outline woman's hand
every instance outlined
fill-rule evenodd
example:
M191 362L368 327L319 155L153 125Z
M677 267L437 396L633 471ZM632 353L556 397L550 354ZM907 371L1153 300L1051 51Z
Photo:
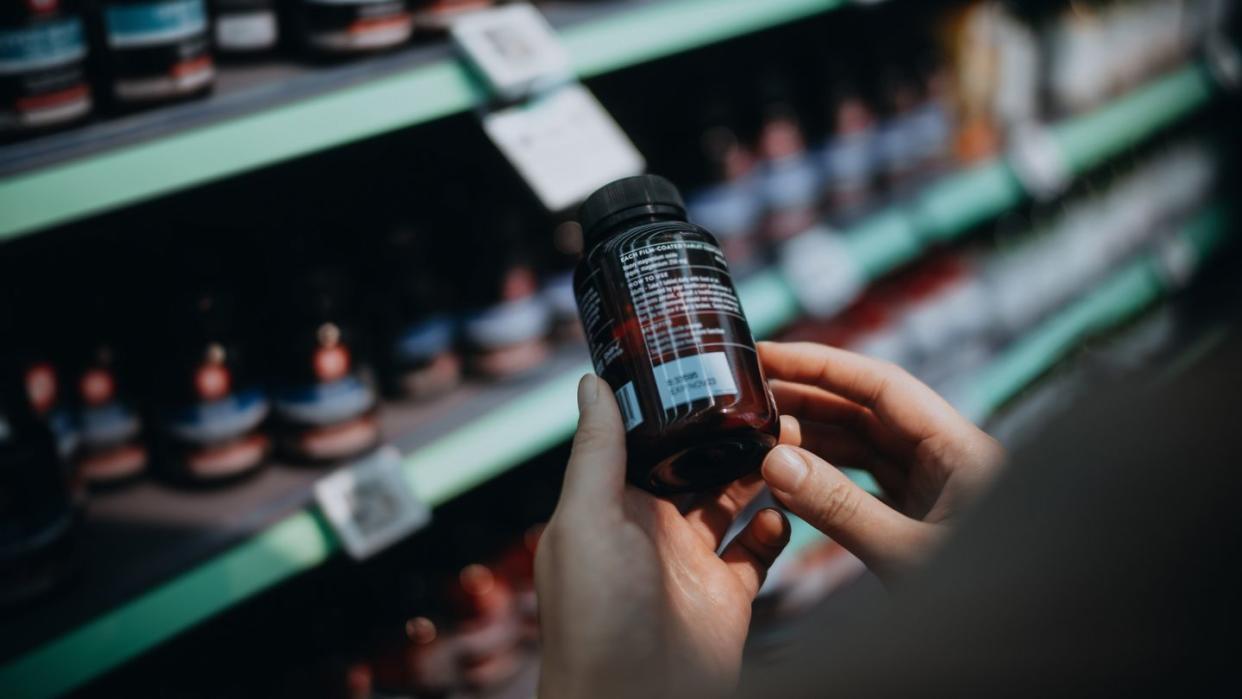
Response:
M956 513L977 495L1002 463L1005 454L997 442L959 414L935 392L897 366L838 349L809 343L760 343L760 357L782 415L781 442L764 461L762 475L777 499L794 513L839 542L885 581L920 560ZM868 470L886 493L887 503L867 494L840 472L838 466Z
M539 699L630 697L712 697L731 691L737 679L753 601L767 571L788 540L789 526L782 514L764 509L717 555L727 528L763 484L757 475L704 498L683 513L672 503L626 485L625 431L612 392L602 380L588 374L578 386L580 419L559 505L540 541L536 559L536 579L543 644Z

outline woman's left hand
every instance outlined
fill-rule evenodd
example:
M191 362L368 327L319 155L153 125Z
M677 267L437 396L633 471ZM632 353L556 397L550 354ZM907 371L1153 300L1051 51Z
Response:
M626 484L625 430L612 392L602 380L590 374L578 384L579 422L558 508L541 538L536 559L536 580L543 647L539 699L714 696L729 692L736 682L751 615L751 605L772 562L788 542L789 524L776 510L761 510L718 556L717 551L732 521L763 486L756 475L695 502L687 511Z

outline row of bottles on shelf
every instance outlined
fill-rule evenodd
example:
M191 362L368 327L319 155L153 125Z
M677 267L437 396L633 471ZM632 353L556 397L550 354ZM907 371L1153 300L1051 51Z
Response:
M964 18L965 30L975 35L994 66L990 69L981 62L974 71L981 88L987 84L994 93L993 110L1004 123L1013 125L1048 117L1055 118L1088 110L1133 88L1152 75L1186 60L1190 53L1217 32L1224 32L1232 13L1231 3L1214 0L1136 0L1129 2L1073 2L1067 7L1038 0L1012 0L1000 4L994 12L979 11Z
M242 262L228 272L210 250L193 246L182 255L196 260L170 273L164 298L152 299L140 288L121 290L84 272L80 279L100 295L94 299L51 291L22 305L5 336L35 411L48 422L76 480L100 486L130 482L154 464L163 478L176 483L225 483L259 469L273 452L293 463L326 464L361 455L376 446L381 436L377 414L381 396L427 401L450 393L467 373L485 381L521 376L545 363L555 339L580 335L569 276L574 250L564 255L548 244L544 260L530 252L550 236L530 237L521 214L510 208L470 235L441 235L399 223L345 251L323 240L299 247L297 240L280 242L247 273ZM201 279L176 280L199 269ZM579 245L570 228L569 246ZM459 224L440 222L446 232ZM237 248L214 252L234 256Z
M1164 147L1128 170L1115 173L1106 187L1087 186L1067 200L1035 209L1032 218L1005 217L987 240L936 253L872 285L844 311L829 321L806 321L788 331L786 338L831 344L895 362L926 381L953 402L961 402L974 372L1042 319L1093 286L1136 253L1175 233L1180 225L1207 203L1217 183L1217 163L1209 144L1194 139Z
M1185 59L1201 37L1208 4L1154 0L1091 12L1076 5L1063 12L1018 13L1002 3L976 2L913 9L896 3L838 15L810 30L797 47L781 46L779 34L757 39L751 51L713 54L726 78L710 78L689 92L698 109L695 120L677 121L654 139L661 146L649 157L654 166L683 185L692 218L719 236L735 272L744 274L763 261L767 251L822 221L845 227L880 204L906 196L940 172L998 156L1013 132L1035 123L1079 113ZM1142 59L1131 57L1125 82L1109 76L1117 65L1062 56L1055 41L1029 41L1028 52L1016 51L1009 34L1060 36L1085 21L1108 29L1108 37L1137 35L1136 45L1150 47ZM1092 77L1093 93L1073 98L1054 86L1057 71ZM878 52L863 45L867 38L887 34L902 49ZM625 127L641 120L643 111L627 120L626 105L604 92ZM682 85L649 86L655 100L686 91ZM649 124L637 123L630 128L641 144ZM679 68L693 70L691 57ZM1161 24L1152 17L1177 20Z
M121 110L208 93L216 79L215 55L266 54L285 44L318 55L348 55L385 50L408 42L418 25L441 31L455 14L489 7L494 0L85 0L23 0L0 8L0 135L34 133L84 120L99 102ZM916 45L932 39L948 57L947 76L955 86L953 98L965 123L958 149L969 156L994 150L998 137L994 121L1019 122L1040 116L1040 112L1071 113L1087 108L1185 56L1204 34L1223 22L1224 4L1205 0L1138 0L1091 6L1084 3L1007 3L990 0L961 1L945 8L852 8L862 19L829 17L835 25L863 24L858 38L912 34ZM877 75L869 61L833 56L836 100L833 130L862 138L874 122L874 110L861 98L856 85ZM883 71L885 110L913 110L920 90L939 91L946 76L903 76L900 71ZM903 168L900 139L916 135L880 129L877 133L880 158L895 158L886 167ZM837 155L841 168L863 168L859 147ZM765 148L783 151L796 148L785 135L761 139ZM936 125L928 121L929 137L934 141ZM916 22L901 15L923 13Z
M392 49L407 43L419 28L440 33L455 14L490 7L492 0L148 0L13 0L0 9L0 134L38 132L84 120L98 101L118 111L207 94L216 80L216 57L241 58L270 55L283 46L290 52L322 57L359 55Z

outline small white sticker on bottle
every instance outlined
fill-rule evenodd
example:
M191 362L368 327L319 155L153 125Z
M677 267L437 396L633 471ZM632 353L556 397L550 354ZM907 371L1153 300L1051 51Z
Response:
M681 358L652 367L663 407L668 410L706 398L725 395L736 395L738 391L727 356L722 352L713 352Z
M629 382L614 393L616 397L626 432L630 431L642 424L644 420L633 382Z

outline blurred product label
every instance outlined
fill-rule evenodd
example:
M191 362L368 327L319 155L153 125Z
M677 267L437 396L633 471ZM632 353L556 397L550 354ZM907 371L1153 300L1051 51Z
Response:
M317 482L314 489L316 501L350 556L356 560L365 560L428 524L431 519L430 509L416 497L405 478L399 452L391 445L338 470Z
M522 103L483 114L483 128L549 211L566 210L606 183L640 173L646 168L644 159L612 117L585 87L574 81L569 57L549 24L533 6L524 3L461 15L453 20L451 32L457 46L499 99L510 103L520 99Z
M129 48L158 45L187 38L204 32L207 27L207 17L203 0L164 0L157 2L129 5L114 5L104 9L109 46L116 48Z
M865 285L865 278L841 236L819 226L787 242L781 247L780 256L781 269L806 313L818 317L827 317L844 308L855 298Z
M641 173L645 167L644 159L618 125L587 89L575 83L560 88L549 94L534 98L531 102L490 113L482 117L485 131L528 184L549 211L558 211L569 208L603 185L621 178Z
M530 4L520 3L499 8L465 14L453 20L450 31L454 42L471 64L487 82L491 90L504 100L515 100L572 80L569 56L543 15Z
M278 19L274 6L265 0L257 2L243 0L217 1L218 13L215 25L216 46L223 52L236 51L241 52L266 50L275 46L279 37Z
M1059 195L1067 189L1073 180L1073 175L1050 131L1033 123L1015 129L1011 137L1009 160L1015 172L1029 193L1041 201L1049 200Z
M86 55L86 46L80 21L75 18L68 18L60 21L49 22L24 28L0 30L0 75L49 67L80 59Z

